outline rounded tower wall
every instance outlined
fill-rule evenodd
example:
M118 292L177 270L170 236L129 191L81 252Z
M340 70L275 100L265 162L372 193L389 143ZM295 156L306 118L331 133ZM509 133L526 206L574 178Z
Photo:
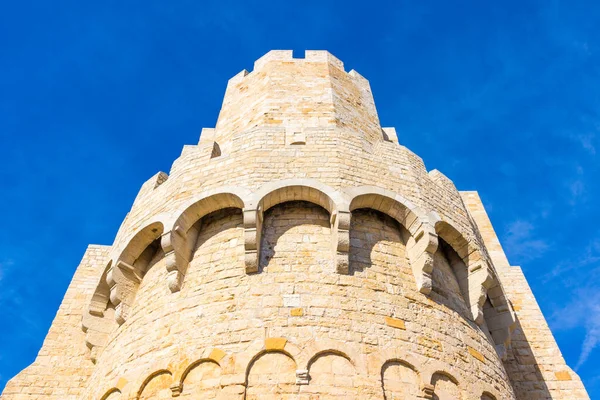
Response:
M230 80L216 128L203 130L199 144L185 147L168 175L160 172L144 184L114 241L109 262L94 296L98 302L83 323L91 359L97 364L90 382L104 382L87 390L89 398L98 398L121 385L122 398L156 398L169 389L174 396L240 396L264 398L269 382L276 382L280 396L347 394L353 386L363 399L415 394L430 396L439 381L438 393L457 391L467 399L485 391L479 378L483 373L501 398L513 398L501 360L513 321L511 308L470 217L452 182L438 172L428 173L421 159L396 141L395 132L381 129L368 82L355 72L346 73L341 62L326 52L307 52L306 59L293 59L290 52L272 52L256 62L253 73L242 73ZM492 311L482 313L485 300Z
M128 381L122 397L138 395L142 398L159 398L160 392L170 393L172 387L181 386L183 398L213 394L238 398L263 398L273 391L273 382L279 382L273 398L310 394L328 398L333 392L345 397L381 399L383 395L421 393L438 371L451 376L459 385L446 381L437 388L441 392L454 390L467 400L484 391L479 380L483 373L503 397L510 398L511 392L504 369L488 336L472 322L447 256L440 249L435 255L434 287L430 297L417 292L407 256L406 245L409 234L397 221L380 212L361 208L353 212L350 240L350 274L337 275L329 244L331 240L330 215L324 208L302 200L276 204L265 212L260 268L257 274L246 274L244 266L244 239L243 216L240 209L229 208L211 213L196 224L199 231L185 283L179 292L171 293L165 284L167 274L164 255L160 249L155 249L139 289L131 315L113 334L99 358L90 381L105 383L89 389L90 398L98 398L122 377ZM201 385L185 378L182 371L201 359L211 363L211 382ZM407 382L383 365L399 361L404 373L415 375ZM162 374L146 389L142 387L145 380L161 370L170 372ZM307 370L308 385L296 385L296 378ZM222 359L209 358L211 351L224 354ZM483 360L473 358L468 349L476 350Z

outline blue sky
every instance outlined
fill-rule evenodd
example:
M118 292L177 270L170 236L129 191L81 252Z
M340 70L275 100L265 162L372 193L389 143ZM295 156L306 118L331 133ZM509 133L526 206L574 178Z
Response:
M33 361L87 244L110 244L141 184L159 170L167 171L184 144L196 144L201 128L215 125L227 79L245 68L251 70L253 61L270 49L292 49L301 57L305 49L327 49L370 80L383 126L396 126L401 142L421 156L429 169L440 169L462 190L479 191L512 264L522 266L568 363L577 369L593 398L600 398L600 213L598 203L600 192L600 3L592 1L476 1L306 2L202 2L106 1L96 6L92 1L5 2L0 9L0 207L4 211L0 232L0 390L8 379Z

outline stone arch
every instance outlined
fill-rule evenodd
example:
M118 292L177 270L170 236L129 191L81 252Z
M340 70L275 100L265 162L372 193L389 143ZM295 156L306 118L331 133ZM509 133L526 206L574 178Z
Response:
M102 274L96 287L88 308L82 317L82 329L86 334L85 342L90 351L90 359L95 363L99 355L107 342L109 335L118 325L115 320L114 316L115 312L114 306L110 300L110 289L106 278L113 261L109 261Z
M171 372L165 369L161 369L149 375L142 383L137 393L136 400L157 400L168 399L172 397L172 392L171 388L172 382L172 376Z
M308 385L302 387L302 392L319 395L323 399L329 398L348 397L353 397L356 393L356 388L358 384L356 367L348 355L340 351L333 349L318 352L308 361Z
M271 399L285 399L290 398L298 392L298 388L296 384L296 361L288 352L281 350L265 350L260 352L252 358L247 368L245 378L245 385L246 389L245 400Z
M225 208L232 208L245 209L245 203L243 199L248 197L250 192L243 188L229 187L217 192L211 191L201 193L184 204L173 224L171 230L162 237L161 245L165 253L168 285L171 291L175 292L180 290L184 280L198 234L198 230L194 228L196 222L206 215Z
M126 320L133 305L139 285L146 271L145 270L151 260L154 253L150 254L153 250L155 253L158 249L153 248L164 231L164 226L162 222L157 221L148 224L137 232L127 243L125 247L118 256L114 258L111 266L107 273L106 280L110 289L110 300L115 306L115 318L120 325Z
M495 396L489 392L488 391L484 391L481 396L480 399L481 400L497 400L496 396Z
M290 201L305 201L319 205L329 213L332 233L332 253L336 255L336 268L339 273L348 273L348 264L349 230L350 214L348 208L348 203L345 195L318 181L310 179L291 179L267 183L253 195L253 199L244 211L246 258L246 269L248 273L258 272L259 264L261 235L262 231L263 213L273 206Z
M381 368L381 381L384 400L407 399L415 399L420 398L422 393L421 386L421 379L418 371L415 366L401 359L390 359L384 362Z
M181 383L178 389L180 397L184 399L189 398L189 399L204 398L215 398L220 391L222 369L220 364L215 360L208 358L203 358L189 365L183 373L181 379Z
M347 190L351 197L349 212L362 208L374 209L390 216L400 223L411 234L406 243L407 252L418 290L424 294L431 293L432 283L431 275L433 268L434 254L438 247L437 235L434 228L431 224L428 216L420 209L398 194L382 188L371 186L364 186Z
M456 274L464 298L470 308L472 320L482 327L485 322L493 338L496 349L500 356L504 358L506 347L510 341L510 333L515 321L504 291L493 269L473 240L469 240L455 227L448 221L438 220L435 225L436 231L440 237L452 248L453 252L447 252L448 258ZM484 307L487 300L492 307Z
M121 397L121 392L120 390L116 388L113 388L109 390L99 399L102 400L119 400Z
M436 371L431 378L431 384L433 388L433 393L432 400L462 400L463 398L462 392L457 379L450 374L444 371Z
M460 231L447 221L436 221L435 227L437 234L441 238L449 245L450 249L443 248L445 254L448 261L454 272L461 290L462 295L470 310L470 317L479 325L483 324L484 319L482 307L487 295L488 290L492 284L492 272L474 243L465 238Z
M308 374L309 364L320 354L327 353L329 352L338 354L347 359L354 365L358 373L368 375L367 366L366 362L361 356L361 350L354 347L343 341L322 337L324 338L314 338L308 342L303 344L303 348L291 353L294 354L300 368L304 368Z

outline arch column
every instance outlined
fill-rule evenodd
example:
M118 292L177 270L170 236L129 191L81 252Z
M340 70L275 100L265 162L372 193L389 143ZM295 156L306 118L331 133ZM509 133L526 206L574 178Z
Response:
M250 191L241 187L225 187L217 191L206 191L195 196L182 206L174 223L172 229L161 237L161 246L165 254L168 286L172 293L181 290L189 264L192 259L198 233L197 229L193 229L195 224L205 216L216 211L227 208L235 208L244 210L245 199L250 198Z
M351 211L361 208L367 208L379 211L395 219L409 232L410 237L407 241L407 254L417 288L420 292L426 295L432 291L432 276L434 255L438 246L438 239L437 234L429 218L423 211L401 196L389 190L374 186L362 186L346 190L351 198L350 207Z
M332 214L331 220L331 224L333 243L332 242L336 266L336 271L341 274L349 274L349 259L350 237L351 213L348 207L344 207L344 209L338 210L336 213Z
M260 253L260 247L262 234L263 216L262 207L252 207L243 210L244 237L245 257L245 265L246 273L255 273L259 271Z
M422 224L416 231L409 240L407 246L407 251L410 264L414 275L417 288L420 292L426 295L430 294L433 286L432 279L432 274L434 262L434 255L438 247L438 237L434 230L427 224Z
M161 238L161 246L165 254L165 260L167 272L167 283L171 292L176 292L180 290L190 261L192 249L190 248L189 243L186 239L185 231L178 225L170 231L164 234Z
M318 181L311 179L292 179L268 183L255 193L252 201L248 202L243 211L244 216L245 264L247 273L253 273L258 272L260 260L260 251L264 212L279 204L290 201L306 201L320 206L327 210L330 216L330 225L332 236L332 251L337 273L348 274L349 233L351 213L345 195Z

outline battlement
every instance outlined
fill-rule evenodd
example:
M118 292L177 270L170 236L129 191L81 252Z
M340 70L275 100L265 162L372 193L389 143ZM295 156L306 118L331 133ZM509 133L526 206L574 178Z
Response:
M326 63L343 71L344 71L344 66L343 62L329 52L320 50L306 50L304 58L293 58L293 50L272 50L254 62L254 71L260 71L268 62L286 62L301 63L305 62L310 63Z
M275 50L267 53L256 61L252 72L242 71L229 80L222 108L215 129L215 140L227 154L235 150L234 138L249 129L259 126L287 126L297 130L334 127L350 130L372 145L384 139L369 82L355 70L346 73L343 62L327 51L305 51L305 58L294 58L292 50ZM338 140L347 140L353 136L346 134L339 137Z
M307 62L312 63L322 63L327 64L344 71L344 65L342 61L327 51L315 50L305 50L305 58L293 58L293 50L272 50L267 53L255 61L253 71L243 70L228 80L228 87L241 83L244 78L251 73L263 70L266 65L271 62L288 63L294 63L299 64Z

